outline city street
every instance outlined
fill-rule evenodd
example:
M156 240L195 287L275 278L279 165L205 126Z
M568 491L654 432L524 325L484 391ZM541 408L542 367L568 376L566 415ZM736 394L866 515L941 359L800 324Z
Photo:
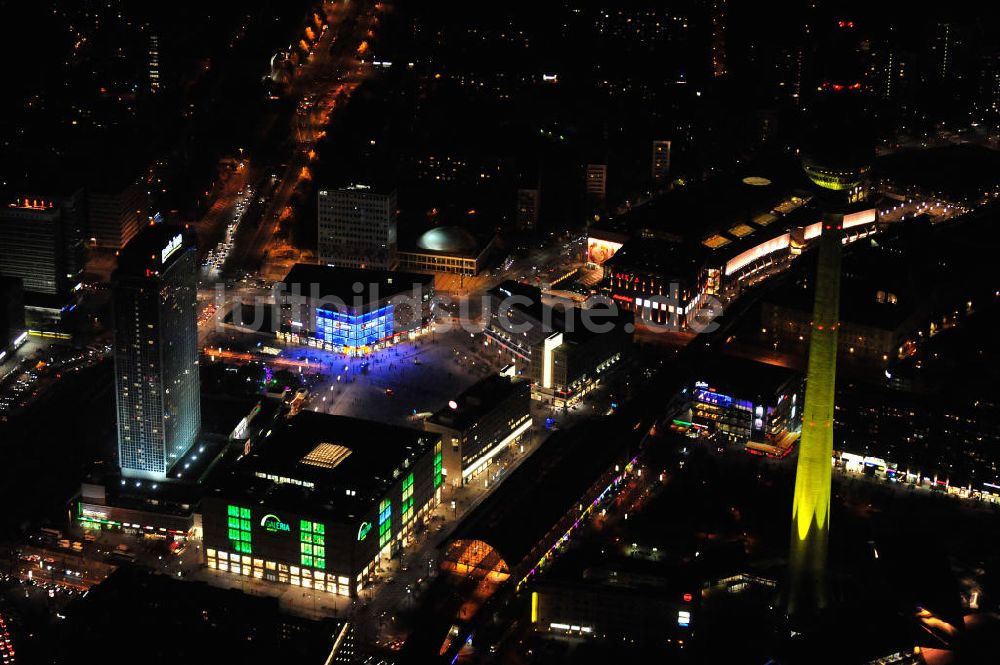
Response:
M280 224L291 223L293 212L289 204L295 190L309 175L308 169L315 143L327 133L332 112L337 104L344 104L369 71L361 66L356 56L364 35L375 26L375 10L366 10L364 2L337 4L332 22L319 38L305 64L297 70L288 94L299 103L289 131L290 137L297 146L287 164L260 167L277 178L272 196L257 225L245 225L237 235L234 249L223 272L229 276L250 273L273 279L281 279L288 265L287 256L299 257L298 253L275 244L275 236Z

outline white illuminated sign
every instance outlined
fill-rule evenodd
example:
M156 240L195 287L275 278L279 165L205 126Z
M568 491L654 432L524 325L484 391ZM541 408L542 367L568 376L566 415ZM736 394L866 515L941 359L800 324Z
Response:
M182 235L178 234L171 239L168 243L161 251L161 264L164 264L171 255L179 249L181 248L183 241Z

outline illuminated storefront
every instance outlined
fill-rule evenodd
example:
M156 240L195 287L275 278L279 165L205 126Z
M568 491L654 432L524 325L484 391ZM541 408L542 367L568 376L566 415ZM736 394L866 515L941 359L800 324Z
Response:
M95 531L106 530L149 539L160 539L175 540L186 539L194 527L193 515L182 516L94 503L80 499L76 504L76 520L83 529Z
M327 528L325 523L291 517L287 514L267 513L258 518L256 514L264 511L260 508L227 504L225 508L226 528L228 543L206 548L206 562L209 569L250 577L266 581L289 584L345 596L351 595L350 567L327 559ZM332 529L329 538L341 538L349 534ZM213 523L213 537L215 533L215 515L212 519L205 519Z
M743 358L728 357L720 360L704 360L699 369L703 379L696 381L681 393L687 397L688 405L671 424L673 430L693 438L707 437L718 444L745 448L748 453L782 457L789 453L801 427L802 375L796 371Z
M298 344L350 355L364 355L430 330L434 289L434 276L410 273L341 268L297 263L279 286L277 298L281 311L280 329L275 334L283 343Z
M316 339L335 346L350 348L359 348L373 346L378 342L393 336L393 305L388 305L374 311L353 315L321 307L316 309L316 318L317 324Z
M489 471L494 460L529 436L531 428L531 389L528 381L500 375L493 375L475 384L454 399L445 407L424 420L424 430L441 434L443 439L445 475L455 487L470 482L480 474Z

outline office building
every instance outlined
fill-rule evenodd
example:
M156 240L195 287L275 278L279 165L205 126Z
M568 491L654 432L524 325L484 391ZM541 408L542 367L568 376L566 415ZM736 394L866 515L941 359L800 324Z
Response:
M1000 131L1000 52L994 52L981 57L979 63L979 77L973 102L973 120L994 133Z
M585 177L586 193L592 199L599 202L605 202L607 191L607 165L603 164L589 164L586 166Z
M671 158L671 141L667 140L655 140L652 145L652 151L651 174L654 187L659 188L665 187L669 181Z
M28 307L59 311L68 305L79 284L83 266L82 228L84 219L82 190L68 195L56 197L21 196L0 209L0 275L21 279Z
M400 341L413 338L421 332L429 330L432 314L434 276L424 274L343 268L301 263L295 265L278 287L277 304L280 309L280 326L277 337L285 343L301 344L354 355L364 355Z
M936 78L941 81L945 81L952 75L956 41L956 25L945 22L936 23L931 49L933 73Z
M540 188L526 188L518 189L517 194L517 206L515 222L515 226L518 230L525 231L531 231L537 228L540 208Z
M150 34L149 39L148 57L149 61L148 71L149 85L149 89L151 93L158 93L161 89L160 60L160 51L159 36L156 34Z
M935 313L952 309L964 304L974 295L970 286L948 282L947 275L938 275L934 266L939 256L943 266L958 238L941 238L936 245L933 236L945 234L920 228L920 221L916 221L903 227L891 227L883 233L879 243L856 243L843 258L843 276L841 282L841 312L838 336L838 352L841 359L882 364L911 353L920 336L934 332L934 327L927 328ZM794 278L770 292L761 308L761 338L776 350L804 354L812 329L815 283L811 271L795 270ZM941 253L933 258L928 256L928 246Z
M191 236L184 228L160 224L146 227L122 250L112 280L114 319L114 351L118 429L118 461L123 476L157 481L166 479L168 471L195 444L200 428L200 391L197 310L196 250Z
M450 484L457 486L470 482L481 474L489 471L492 461L530 435L531 425L531 391L529 382L507 376L495 375L476 383L424 421L424 430L442 435L445 475Z
M145 221L146 213L146 193L143 186L137 182L128 184L117 191L101 191L91 188L87 194L87 207L90 241L95 247L112 250L120 250L137 234L140 227Z
M504 361L513 363L519 373L530 379L533 385L533 397L559 407L572 405L598 385L603 374L621 360L631 343L633 326L631 314L606 308L584 309L575 307L561 308L543 304L540 290L532 286L507 280L488 292L490 319L484 332L487 345L494 345Z
M407 544L417 526L437 504L444 479L440 435L367 421L304 410L277 423L247 456L209 482L212 487L202 502L205 553L208 569L246 578L290 585L353 598L369 583L381 559L391 557Z
M345 188L320 190L318 196L318 255L320 263L338 267L390 270L396 267L397 233L397 203L395 191L377 191L365 185L353 185Z
M568 563L555 566L554 570L533 585L530 598L530 615L534 632L558 638L570 638L633 644L662 644L665 640L689 640L698 622L698 611L701 595L696 573L688 569L622 556L613 559L605 565L585 567Z

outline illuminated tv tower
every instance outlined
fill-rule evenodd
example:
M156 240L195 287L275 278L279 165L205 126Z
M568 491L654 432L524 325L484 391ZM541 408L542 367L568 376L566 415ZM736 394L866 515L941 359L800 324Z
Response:
M816 188L816 198L822 210L822 234L820 240L802 426L793 502L788 580L784 593L784 608L788 616L799 618L815 617L828 603L826 574L830 513L836 362L838 344L840 279L844 217L861 203L864 195L862 184L869 169L871 145L867 140L860 101L861 77L853 22L840 21L833 39L818 52L817 66L825 68L813 107L809 111L809 129L801 153L802 168Z

